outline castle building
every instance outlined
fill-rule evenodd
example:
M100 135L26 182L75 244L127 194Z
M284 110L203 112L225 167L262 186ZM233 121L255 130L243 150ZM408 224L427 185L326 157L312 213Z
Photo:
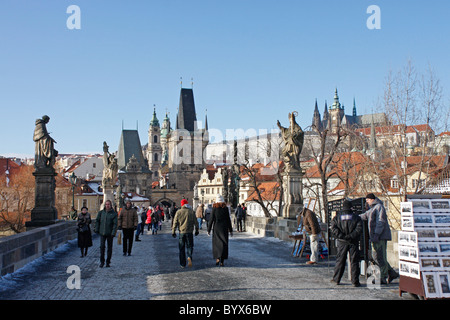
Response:
M322 120L316 100L313 116L312 125L321 132L326 129L335 134L340 126L349 129L368 128L373 125L378 126L382 126L388 123L386 113L379 113L364 115L358 115L357 112L355 99L353 99L353 105L352 114L350 115L345 114L345 107L340 102L337 88L336 87L333 104L328 109L326 100L325 102L325 108Z

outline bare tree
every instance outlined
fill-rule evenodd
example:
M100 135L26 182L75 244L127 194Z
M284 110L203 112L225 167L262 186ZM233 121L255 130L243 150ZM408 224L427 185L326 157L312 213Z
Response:
M322 201L322 205L325 216L325 220L322 216L322 221L328 222L328 185L327 187L329 176L328 171L335 155L342 143L349 134L349 131L340 126L336 128L336 133L331 133L328 128L321 131L314 125L310 128L318 134L320 144L318 148L311 148L312 155L320 177L320 182L321 186L320 191L320 197Z

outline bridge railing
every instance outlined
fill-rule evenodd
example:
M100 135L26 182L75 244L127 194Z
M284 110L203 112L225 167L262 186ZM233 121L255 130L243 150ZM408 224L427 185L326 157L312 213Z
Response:
M68 241L77 238L76 221L60 221L55 224L43 227L36 228L22 233L0 238L0 264L1 276L12 273L34 260L64 244Z

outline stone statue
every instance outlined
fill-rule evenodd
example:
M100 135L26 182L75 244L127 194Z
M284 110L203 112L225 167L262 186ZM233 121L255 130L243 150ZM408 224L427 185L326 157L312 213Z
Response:
M35 127L33 139L35 143L35 163L34 165L36 169L52 168L55 162L55 159L59 152L53 148L56 141L52 139L47 131L46 125L50 119L47 115L43 115L42 119L37 119L35 123Z
M277 124L281 131L284 144L282 151L283 160L288 170L293 169L300 170L300 153L301 153L304 141L304 133L300 126L296 123L295 118L297 116L297 112L294 111L293 113L289 113L290 127L286 128L282 127L279 121L277 119Z
M198 182L195 182L193 190L194 192L194 199L198 199Z
M115 183L117 178L118 172L118 165L117 160L114 155L109 153L109 147L105 141L103 144L103 153L104 151L103 160L104 167L103 172L103 177L102 182L104 186L113 186Z

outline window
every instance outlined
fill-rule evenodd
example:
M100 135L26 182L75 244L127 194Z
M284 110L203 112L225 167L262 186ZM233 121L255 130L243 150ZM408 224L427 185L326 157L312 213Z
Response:
M412 182L412 187L414 188L418 187L420 188L424 186L425 184L425 180L421 179L413 179Z
M93 163L93 168L96 168L96 163Z
M154 161L158 161L158 155L156 152L154 155Z
M392 179L391 182L391 187L397 189L398 187L398 180L396 179Z
M157 143L158 141L158 136L156 135L154 135L153 140L154 143Z

